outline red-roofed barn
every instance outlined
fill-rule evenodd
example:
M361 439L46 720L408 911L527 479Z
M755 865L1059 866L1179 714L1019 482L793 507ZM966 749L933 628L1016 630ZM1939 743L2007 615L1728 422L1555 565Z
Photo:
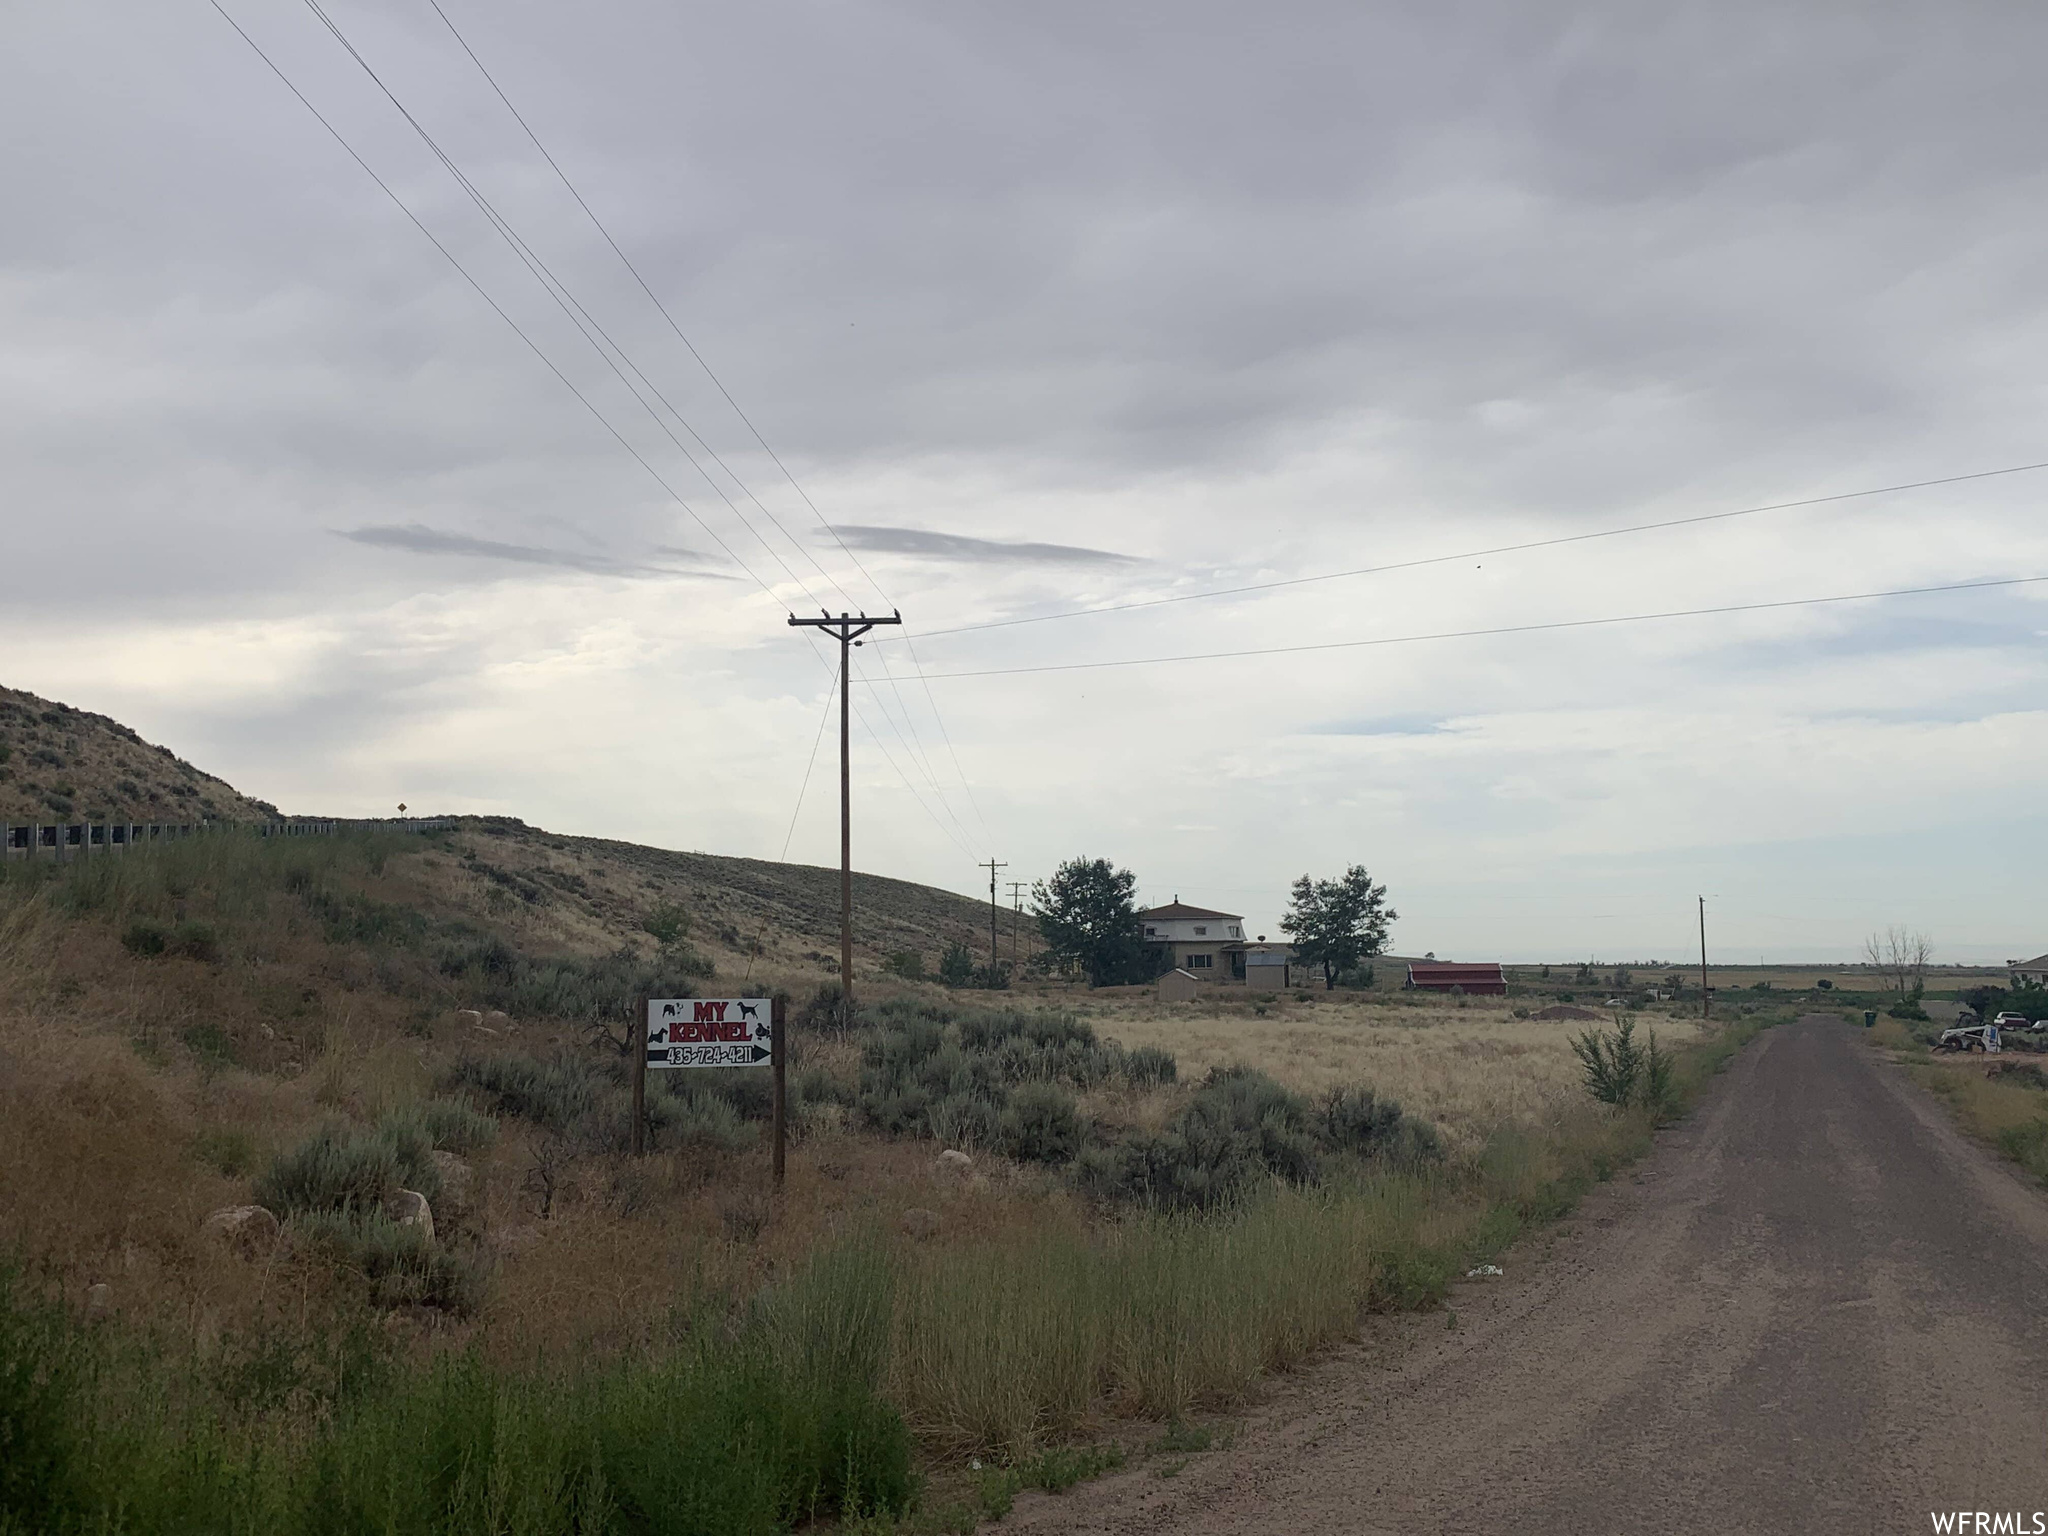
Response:
M1409 963L1407 987L1411 989L1461 993L1465 995L1506 995L1507 983L1501 963L1456 963L1431 961Z

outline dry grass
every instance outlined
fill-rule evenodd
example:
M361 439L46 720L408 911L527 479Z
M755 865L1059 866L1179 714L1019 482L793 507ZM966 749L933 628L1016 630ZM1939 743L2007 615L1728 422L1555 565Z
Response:
M1582 1074L1568 1042L1585 1024L1515 1019L1510 1000L1481 998L1403 1001L1376 1000L1339 992L1299 1001L1291 994L1263 1005L1243 995L1178 1007L1132 997L1113 999L1088 1011L1098 1029L1130 1046L1155 1044L1175 1053L1185 1080L1216 1066L1244 1063L1258 1067L1293 1089L1313 1095L1341 1085L1362 1083L1437 1123L1455 1148L1473 1149L1502 1125L1531 1125L1547 1121L1582 1098ZM1699 1036L1698 1020L1660 1015L1645 1019L1666 1045L1684 1045Z

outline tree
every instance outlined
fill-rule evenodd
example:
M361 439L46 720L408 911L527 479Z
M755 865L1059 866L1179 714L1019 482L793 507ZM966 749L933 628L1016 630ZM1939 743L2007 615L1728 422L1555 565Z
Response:
M1385 905L1386 886L1374 883L1363 866L1353 865L1339 879L1318 881L1305 874L1292 887L1292 904L1280 920L1280 928L1292 936L1296 952L1305 964L1322 966L1327 991L1333 989L1335 975L1355 967L1361 959L1382 952L1390 925L1399 914Z
M1064 974L1079 968L1093 987L1141 979L1143 946L1135 901L1136 877L1131 871L1115 869L1107 859L1074 858L1061 864L1051 879L1033 884L1031 912L1038 924L1050 958Z
M972 953L966 943L956 940L948 944L942 955L938 969L938 978L943 985L950 987L966 987L972 982L975 967Z
M1865 959L1891 989L1902 992L1923 989L1925 972L1932 958L1934 947L1928 935L1894 924L1883 931L1869 936L1864 945Z

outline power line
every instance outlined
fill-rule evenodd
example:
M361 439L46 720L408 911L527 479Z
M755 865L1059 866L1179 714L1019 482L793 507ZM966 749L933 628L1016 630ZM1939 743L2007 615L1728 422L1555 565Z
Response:
M1359 568L1045 614L1024 616L923 632L927 639L1058 620L1116 613L1384 573L1720 521L2048 469L2048 460L1835 494L1637 524Z
M1442 640L1499 636L1824 605L1910 596L2007 587L2048 581L2048 575L2019 578L2007 578L1880 591L1644 613L1309 644L1102 661L933 673L932 680L960 679L1091 670L1339 650Z
M625 374L619 364L623 363L710 457L717 458L703 438L653 381L511 224L398 97L317 0L303 0L310 11L369 78L442 165L645 412L785 574L815 604L816 595L751 522ZM803 549L763 506L769 521L795 548ZM743 494L750 495L743 482L733 475ZM812 561L828 582L834 579Z
M477 293L494 313L506 323L525 345L590 414L634 459L641 467L670 498L690 515L721 550L767 595L773 600L780 601L772 587L740 557L724 539L666 479L580 388L573 382L541 347L497 301L481 283L441 240L437 237L363 157L325 115L318 109L298 86L221 4L219 0L209 0L213 7L272 72L313 116L345 152L371 179L408 220L442 255ZM942 830L967 852L972 854L974 850L970 843L962 843L938 818L926 802L922 793L898 764L860 711L856 710L856 714L885 758L903 781L913 796ZM467 182L458 169L442 155L443 162L460 183L469 191ZM421 136L438 155L440 151L423 129L419 129ZM345 47L350 46L329 21L329 29ZM829 669L830 664L820 655L819 662ZM394 103L403 114L406 110L393 97ZM791 573L793 579L800 588L804 584ZM516 242L516 233L506 236ZM493 211L486 211L487 218L493 217ZM777 559L788 572L787 564ZM481 196L472 191L473 198ZM756 531L748 524L750 533ZM739 518L745 524L744 516ZM585 332L586 340L591 339ZM501 234L508 233L501 229ZM735 515L740 516L735 508ZM363 67L368 70L366 62Z
M220 4L220 0L208 0L211 5L369 177L559 381L677 504L689 513L728 557L772 599L775 593L599 409L477 280L447 246L435 235L263 49Z
M438 17L575 201L680 342L834 543L879 596L893 608L898 607L821 510L698 349L555 157L447 13L439 0L428 0ZM979 806L928 682L922 687L958 779L985 836L994 836ZM790 542L801 550L814 566L844 596L844 589L811 553L790 536L758 496L692 428L692 433L709 455ZM925 671L907 630L905 634L906 649L922 683ZM907 723L912 719L898 691L898 701ZM890 671L884 658L883 671Z
M724 384L531 126L440 4L440 0L428 0L437 15L606 242L719 393L858 571L885 601L891 601L842 538L825 519L789 469ZM775 519L762 502L707 444L706 451L773 523ZM845 596L836 579L804 548L805 557Z

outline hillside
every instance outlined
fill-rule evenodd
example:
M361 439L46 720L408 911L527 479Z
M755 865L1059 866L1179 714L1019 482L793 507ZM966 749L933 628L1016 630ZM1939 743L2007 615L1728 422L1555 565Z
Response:
M202 772L166 748L148 743L130 728L112 719L0 686L0 820L17 821L248 822L277 818L276 807L242 795L227 783Z
M487 915L515 941L541 952L604 953L644 938L644 925L658 907L682 908L690 943L726 973L735 970L835 974L838 939L838 870L650 848L622 842L552 835L511 818L464 819L458 839L461 867L481 897L497 897ZM0 689L0 820L23 821L250 822L280 818L279 809L206 773L115 720L21 691ZM962 940L985 956L989 909L972 898L887 877L855 874L856 974L878 968L892 953L915 952L932 968L947 945ZM1004 955L1010 952L1010 913L1002 926ZM1018 953L1028 956L1038 945L1028 933Z

